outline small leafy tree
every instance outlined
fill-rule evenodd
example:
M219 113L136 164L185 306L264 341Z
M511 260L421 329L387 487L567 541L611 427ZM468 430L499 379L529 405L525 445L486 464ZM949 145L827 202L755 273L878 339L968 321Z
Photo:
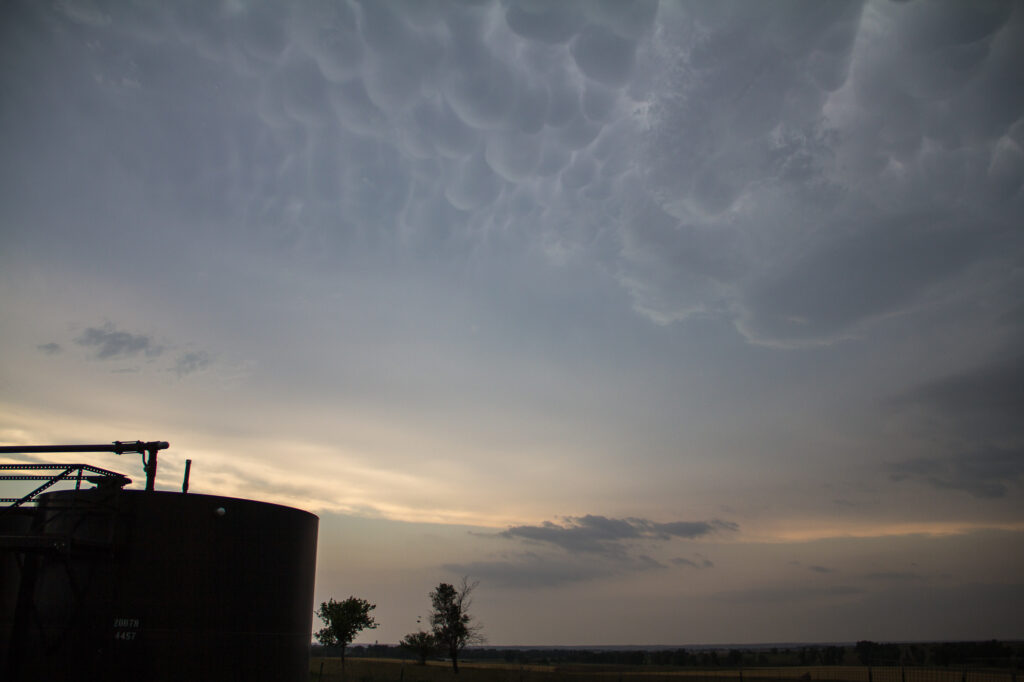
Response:
M352 596L339 602L332 599L322 603L316 613L326 626L316 633L317 640L324 646L340 645L341 649L342 666L345 661L345 649L354 639L359 632L365 629L375 629L378 625L370 613L377 606L363 599Z
M422 630L417 632L408 634L401 640L399 646L416 654L420 665L425 665L427 659L434 651L437 645L433 634Z
M464 576L458 588L448 583L442 583L430 593L432 608L430 619L433 630L433 635L438 647L446 651L451 659L454 673L458 674L458 655L466 645L485 642L481 625L473 622L473 618L469 612L472 602L472 594L479 582L471 582Z

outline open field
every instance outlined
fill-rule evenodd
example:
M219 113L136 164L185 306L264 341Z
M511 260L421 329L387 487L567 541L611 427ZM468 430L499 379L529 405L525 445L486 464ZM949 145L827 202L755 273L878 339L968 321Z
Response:
M1022 682L1014 672L978 671L948 668L921 668L838 666L788 667L702 670L676 667L565 664L555 665L529 665L467 662L461 663L458 676L453 674L449 663L431 661L422 667L411 662L391 659L347 658L344 671L338 658L312 658L311 663L311 682L436 682L440 681L479 682L579 682L586 680L599 680L609 682L668 682L674 678L684 682L805 682L810 681L833 682Z

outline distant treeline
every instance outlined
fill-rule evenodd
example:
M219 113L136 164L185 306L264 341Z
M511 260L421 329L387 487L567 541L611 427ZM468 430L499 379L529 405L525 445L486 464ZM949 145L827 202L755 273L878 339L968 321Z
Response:
M476 647L465 649L465 660L492 661L526 664L576 664L693 667L707 668L722 667L732 668L766 666L823 666L846 665L958 667L1014 669L1024 669L1024 642L1001 642L994 640L979 642L879 643L864 640L852 645L815 645L780 647L720 648L682 647L632 648L570 648ZM414 654L397 646L376 644L350 646L347 656L414 660ZM312 656L338 656L329 648L313 645Z

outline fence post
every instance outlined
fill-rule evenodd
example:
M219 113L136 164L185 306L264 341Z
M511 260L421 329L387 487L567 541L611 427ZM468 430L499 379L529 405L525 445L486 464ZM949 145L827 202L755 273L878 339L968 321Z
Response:
M873 675L871 666L869 664L868 669L868 682L873 682Z

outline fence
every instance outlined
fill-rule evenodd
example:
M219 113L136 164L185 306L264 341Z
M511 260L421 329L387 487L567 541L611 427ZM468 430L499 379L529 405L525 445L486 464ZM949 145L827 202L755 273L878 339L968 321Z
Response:
M749 680L759 682L801 680L815 682L1023 682L1016 671L1008 670L1000 671L980 670L958 667L942 668L924 667L878 666L800 666L796 667L775 667L710 670L673 670L671 675L704 679L713 682L724 682L723 678L738 682ZM689 678L686 682L697 682Z
M451 680L458 682L583 682L590 679L605 682L768 682L1024 682L1024 676L1013 670L998 671L963 668L938 668L883 666L840 666L698 669L645 666L567 664L559 665L527 665L469 662L460 664L460 674L455 678L449 665L435 664L421 666L395 660L349 658L344 672L337 659L313 659L310 680L314 682L437 682Z

